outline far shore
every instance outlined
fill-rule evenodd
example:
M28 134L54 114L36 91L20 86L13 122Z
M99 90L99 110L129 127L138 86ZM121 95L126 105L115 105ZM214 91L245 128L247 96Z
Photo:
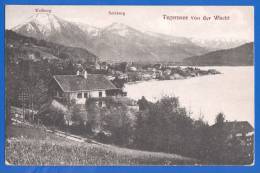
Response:
M146 80L134 81L125 83L128 85L130 85L146 82L148 82L159 81L157 82L162 81L171 81L175 80L173 81L178 80L184 80L188 79L197 78L209 76L210 75L201 75L203 76L189 77L177 79L164 79L166 80L155 79ZM222 74L224 73L219 73Z

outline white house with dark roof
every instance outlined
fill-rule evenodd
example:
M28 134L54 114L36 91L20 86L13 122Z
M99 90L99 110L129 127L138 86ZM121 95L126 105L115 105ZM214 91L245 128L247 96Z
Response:
M77 71L77 75L57 75L53 76L54 80L54 82L52 86L52 94L54 98L66 104L71 103L73 99L74 100L76 104L85 104L87 98L102 98L110 96L117 96L120 91L116 86L103 75L99 74L89 74L84 70L80 70L82 71Z

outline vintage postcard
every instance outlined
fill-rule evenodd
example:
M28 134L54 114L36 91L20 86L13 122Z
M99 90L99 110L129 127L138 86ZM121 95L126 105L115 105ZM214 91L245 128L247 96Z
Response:
M5 157L5 165L26 166L54 166L58 165L71 166L90 166L151 165L164 166L187 165L244 165L253 166L255 162L254 141L255 130L254 91L254 6L155 6L41 5L5 5L5 116L6 120Z

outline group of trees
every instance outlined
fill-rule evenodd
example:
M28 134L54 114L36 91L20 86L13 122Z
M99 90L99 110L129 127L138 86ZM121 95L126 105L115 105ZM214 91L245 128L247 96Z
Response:
M130 118L132 113L131 111L125 103L119 102L115 100L117 99L111 98L103 98L99 99L90 99L86 101L86 109L88 114L89 124L91 127L99 130L99 133L97 137L101 142L108 143L112 143L117 145L126 146L130 146L133 133L133 120ZM98 106L97 102L103 102L106 106L102 107Z
M86 112L82 114L76 107L72 108L72 120L80 123L75 127L81 135L90 135L101 142L113 144L126 147L158 152L162 152L178 154L185 156L196 158L207 164L249 164L251 160L247 156L239 139L235 137L230 140L226 140L229 133L224 127L226 121L223 113L219 113L216 117L216 121L214 125L210 126L201 119L197 120L192 119L186 109L180 106L179 99L175 97L164 97L155 103L152 103L143 98L138 101L140 111L132 112L128 105L122 102L112 98L91 98L86 101ZM100 107L97 103L101 101L107 106ZM55 119L55 123L62 122ZM55 113L60 116L60 111Z
M6 38L6 51L10 51L13 55L19 57L17 58L30 59L27 55L33 55L37 60L50 59L57 58L61 60L77 61L81 61L90 64L94 64L97 59L96 55L93 54L87 50L82 48L72 47L70 47L55 43L46 41L44 40L39 40L34 38L21 35L10 30L6 30L5 34ZM11 57L6 57L9 58Z
M180 106L178 98L174 97L164 97L159 101L155 103L151 103L147 102L144 97L139 103L140 107L142 111L137 115L136 127L135 132L135 146L141 149L155 151L161 151L171 153L176 153L189 156L200 155L200 150L204 136L202 134L205 129L209 126L201 120L194 121L196 120L191 119L185 108L183 108Z
M253 149L253 145L249 146L252 147L250 150L248 146L244 146L247 144L242 144L240 138L236 136L230 136L230 132L225 128L225 117L223 113L219 113L216 117L216 121L214 125L204 133L207 138L206 139L207 144L204 149L207 151L205 159L206 159L216 164L249 164L253 162L253 153L252 155ZM251 156L248 155L251 154Z
M58 74L74 74L75 68L71 62L56 62L40 61L34 62L27 60L20 60L16 62L7 61L6 66L6 87L7 99L11 100L12 105L18 104L17 101L18 95L22 88L28 88L31 94L35 95L35 101L36 105L43 96L47 96L48 86L51 80L53 75Z
M92 136L96 139L104 143L109 143L122 146L126 146L128 147L132 145L133 134L133 119L130 118L133 117L133 113L126 104L119 101L114 98L90 98L86 100L85 107L80 109L79 105L73 104L70 107L71 119L74 123L74 125L67 127L71 132L79 135L88 136ZM104 106L102 107L98 104L101 102Z
M250 162L243 150L243 146L238 138L227 140L228 133L224 127L226 121L223 113L219 113L216 117L216 121L214 126L210 126L201 119L195 120L190 117L191 113L187 112L186 109L180 106L179 99L175 97L164 97L155 103L148 102L144 97L138 101L140 111L136 112L132 112L128 105L124 103L111 98L106 98L101 100L97 99L90 99L86 101L87 119L88 123L83 126L79 127L81 132L85 129L85 133L91 133L91 129L99 130L95 135L95 137L102 142L143 150L160 152L173 153L196 158L208 164L241 164L250 163ZM105 102L106 106L100 108L97 103L100 101ZM83 122L82 116L78 120ZM78 110L74 113L77 114Z
M54 61L50 61L50 62L46 60L33 62L33 61L21 59L13 61L15 59L11 55L7 54L6 64L5 79L6 85L5 83L6 103L6 110L9 110L11 105L21 107L23 101L18 99L25 89L29 96L28 100L24 101L26 108L31 104L33 105L33 109L37 110L45 103L50 99L50 83L52 79L53 75L60 74L75 74L75 68L71 61L59 61L61 60ZM7 113L7 119L9 119L10 113Z
M68 47L61 45L49 42L43 40L39 40L29 37L24 36L8 30L4 33L6 34L5 55L5 79L6 85L5 89L7 105L12 105L21 106L20 102L17 98L22 89L28 89L32 97L30 102L33 102L36 109L45 102L48 98L48 87L53 75L64 74L74 74L76 73L74 64L79 62L83 64L92 65L96 62L97 58L96 56L86 50L80 48Z
M228 137L231 133L225 129L225 117L223 113L219 113L216 117L216 121L214 125L210 126L201 119L197 120L193 120L187 112L185 108L180 107L178 98L174 97L165 97L155 103L150 103L143 97L139 102L140 111L138 114L134 134L135 134L134 143L135 147L139 149L154 151L160 151L170 153L175 153L196 158L197 158L210 164L247 164L252 162L252 158L248 158L248 153L246 153L244 147L241 143L240 139L234 136L229 140Z

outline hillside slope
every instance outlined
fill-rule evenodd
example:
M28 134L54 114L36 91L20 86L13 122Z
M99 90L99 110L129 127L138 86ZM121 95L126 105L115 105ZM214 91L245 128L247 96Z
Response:
M12 125L7 128L7 140L5 149L6 159L10 164L17 165L85 165L83 166L92 165L185 165L198 164L197 160L174 154L168 154L164 153L135 150L108 145L88 143L86 142L81 143L62 138L51 133L48 133L39 128Z
M97 56L90 52L82 48L64 46L60 44L49 42L42 40L37 40L37 39L21 35L9 30L6 30L5 35L5 43L6 58L10 59L29 59L34 61L45 60L43 59L51 60L55 59L66 60L71 60L76 62L79 61L88 62L86 63L94 64L97 59Z
M189 65L208 66L250 66L254 65L254 44L252 41L251 43L247 43L235 48L230 49L220 50L208 53L203 55L191 57L184 60L184 64Z

